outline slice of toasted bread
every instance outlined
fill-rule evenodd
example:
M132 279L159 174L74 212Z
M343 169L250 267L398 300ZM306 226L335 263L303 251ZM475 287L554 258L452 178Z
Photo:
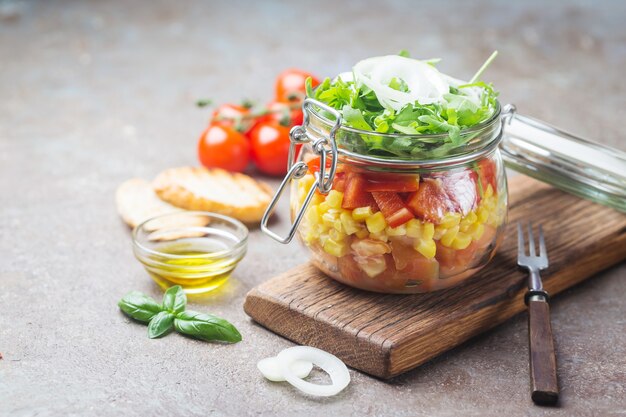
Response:
M192 210L204 210L228 215L247 223L258 223L271 199L272 191L270 187L246 175L238 173L233 173L220 169L208 169L201 167L180 167L166 170L156 177L153 183L154 190L161 199L180 208Z
M148 181L140 178L133 178L122 183L116 190L116 204L118 212L122 218L129 226L134 227L151 218L160 215L180 211L182 210L174 206L163 201L155 194L151 185Z

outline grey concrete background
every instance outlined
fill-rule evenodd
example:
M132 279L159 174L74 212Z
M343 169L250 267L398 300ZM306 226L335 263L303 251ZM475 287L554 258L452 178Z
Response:
M594 2L525 1L521 2L383 2L208 2L185 0L173 2L71 1L0 1L0 324L0 416L300 415L493 416L507 415L616 416L626 415L626 266L622 264L554 299L553 315L563 399L559 409L534 407L529 399L526 324L524 315L389 383L353 371L350 388L335 398L321 400L304 397L287 385L269 383L256 371L256 361L289 346L289 342L253 324L241 310L245 293L255 285L303 261L307 254L296 244L282 247L253 230L249 253L222 292L192 301L192 308L225 316L240 329L245 341L233 346L203 343L174 335L158 340L148 340L145 326L129 322L118 310L115 302L129 290L140 290L160 298L160 292L132 256L128 229L118 219L112 199L117 184L132 176L151 178L164 168L196 163L195 144L209 113L194 107L194 100L207 96L221 103L245 97L270 100L274 76L285 67L298 66L324 76L341 72L363 57L409 49L416 57L444 57L440 68L458 77L469 77L494 48L502 53L485 76L499 88L503 102L514 102L522 112L625 150L623 126L626 91L623 73L626 63L626 3L618 1Z

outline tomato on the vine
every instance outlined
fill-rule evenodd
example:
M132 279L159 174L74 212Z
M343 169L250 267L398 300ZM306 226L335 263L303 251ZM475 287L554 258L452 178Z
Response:
M261 118L262 121L267 121L272 120L284 125L294 126L295 125L301 125L303 122L303 113L301 103L287 103L275 101L270 103L266 107L268 114Z
M316 77L309 73L298 69L289 69L284 71L277 77L275 86L276 94L276 100L282 102L293 102L302 101L306 95L305 82L307 78L311 77L312 87L319 85L320 81Z
M253 161L261 172L270 175L284 175L287 170L288 155L290 143L289 133L291 127L282 125L274 120L259 122L251 131L249 135L251 142Z
M249 163L250 157L250 144L244 135L233 128L212 121L200 137L198 144L198 156L201 164L208 168L213 168L215 167L237 172L243 171Z
M213 111L211 121L215 124L233 128L241 132L248 132L253 125L253 120L250 108L244 106L233 104L222 104Z

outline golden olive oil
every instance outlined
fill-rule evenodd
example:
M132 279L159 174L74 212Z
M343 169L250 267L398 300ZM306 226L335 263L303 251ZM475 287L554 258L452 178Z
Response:
M208 248L203 244L201 250L188 244L164 244L157 249L160 254L153 254L149 256L151 262L148 271L158 285L165 289L175 285L181 285L187 294L203 293L214 290L221 286L230 276L239 259L233 257L232 253L224 253L224 257L219 255L221 248Z

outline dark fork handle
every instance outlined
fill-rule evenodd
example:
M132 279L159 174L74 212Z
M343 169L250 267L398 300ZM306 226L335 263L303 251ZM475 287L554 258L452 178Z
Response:
M559 392L557 380L555 352L551 325L550 320L550 310L549 305L545 298L538 296L534 296L529 299L528 305L529 311L529 344L530 366L531 388L531 398L536 404L543 405L554 405L558 400Z

